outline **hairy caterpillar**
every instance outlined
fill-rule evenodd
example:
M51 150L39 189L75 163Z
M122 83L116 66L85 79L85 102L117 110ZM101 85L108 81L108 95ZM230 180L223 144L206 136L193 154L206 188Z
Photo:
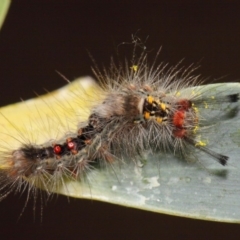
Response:
M115 162L124 162L126 158L135 161L146 152L157 153L169 153L187 159L190 149L196 149L216 160L223 166L227 164L229 158L225 154L213 151L203 139L201 128L207 123L201 114L201 109L205 109L209 106L217 107L224 103L231 104L239 101L239 92L226 95L206 97L194 88L200 81L198 77L193 75L193 69L182 69L178 66L168 69L164 64L148 66L146 54L142 54L138 60L130 64L128 63L124 66L119 66L112 63L111 70L102 72L97 69L94 70L102 86L100 99L91 109L87 120L79 123L75 130L68 133L61 132L62 137L41 143L23 143L20 147L6 151L1 156L1 199L13 191L21 191L25 190L37 197L38 187L44 189L49 195L67 179L73 181L84 181L88 174L96 169L111 165Z

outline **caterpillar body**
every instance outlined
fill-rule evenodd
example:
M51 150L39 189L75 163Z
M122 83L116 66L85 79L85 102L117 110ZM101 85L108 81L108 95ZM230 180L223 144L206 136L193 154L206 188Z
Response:
M2 165L0 182L2 191L1 199L13 191L26 190L37 198L37 187L42 188L50 195L65 177L73 181L83 181L90 171L94 171L97 164L101 167L107 166L117 161L121 162L130 159L134 161L146 152L157 153L170 153L187 159L189 149L197 149L214 159L222 165L226 165L228 161L228 156L210 149L201 136L201 128L206 123L201 114L201 109L205 109L209 104L218 106L223 103L231 104L239 101L239 93L234 93L229 95L205 97L193 88L200 83L199 77L192 75L192 70L186 69L178 69L178 66L166 70L166 66L162 65L157 66L148 64L144 53L135 64L127 64L123 68L112 63L110 71L103 73L96 68L94 71L102 86L102 94L101 99L91 110L87 120L78 124L76 131L70 133L59 139L39 145L31 143L22 144L19 148L3 152L1 161Z

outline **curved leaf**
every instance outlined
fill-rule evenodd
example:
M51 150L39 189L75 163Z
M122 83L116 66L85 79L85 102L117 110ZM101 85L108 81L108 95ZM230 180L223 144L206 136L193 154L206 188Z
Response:
M8 10L10 6L10 2L12 1L9 0L1 0L0 3L0 29L2 26L4 21L7 14Z
M239 168L240 164L240 123L238 111L239 103L231 105L226 103L216 106L207 105L205 109L201 109L201 115L208 119L209 125L203 128L204 136L201 136L208 141L210 149L230 157L228 166L222 166L207 155L196 150L189 152L189 160L193 159L193 163L178 158L172 154L146 155L145 159L140 159L136 162L127 159L123 164L114 163L112 166L92 171L88 174L87 181L66 181L63 186L58 189L58 193L77 198L88 198L156 212L208 220L234 222L240 222L240 186L239 182L240 174ZM46 132L46 125L56 125L56 121L61 123L65 129L76 129L76 124L83 113L88 114L89 106L85 106L87 102L97 101L100 89L88 77L83 80L74 82L66 87L44 97L5 107L0 110L2 116L0 120L0 138L10 146L16 146L21 143L14 144L16 132L22 136L26 132L31 132L31 141L38 139L37 142L44 142L47 138L41 133ZM227 84L217 84L198 87L193 89L209 97L226 95L240 92L240 83L229 83ZM63 132L57 127L55 136L60 136ZM77 121L68 121L73 118ZM30 118L31 124L28 124Z

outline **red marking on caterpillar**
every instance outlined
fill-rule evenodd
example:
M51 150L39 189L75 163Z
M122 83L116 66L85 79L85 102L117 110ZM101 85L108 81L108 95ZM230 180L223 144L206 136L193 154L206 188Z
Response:
M185 111L176 111L174 114L173 119L173 123L176 128L182 128L184 124L185 118Z

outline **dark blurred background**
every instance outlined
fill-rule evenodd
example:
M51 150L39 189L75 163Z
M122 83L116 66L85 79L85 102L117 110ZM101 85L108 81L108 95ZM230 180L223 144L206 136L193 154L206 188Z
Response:
M131 42L131 35L136 33L143 41L148 37L145 45L153 56L160 46L164 47L158 59L173 64L184 58L184 65L188 66L192 63L200 63L201 67L197 72L216 81L239 81L240 77L240 6L237 0L202 1L178 0L121 1L73 0L15 0L10 7L10 11L0 32L0 106L20 101L20 98L27 99L35 96L34 91L41 94L45 92L44 88L50 91L66 84L54 70L58 70L71 80L80 76L93 75L91 71L92 62L88 54L89 50L98 64L108 66L110 57L118 52L129 52L132 46L124 45L117 46L124 42ZM25 196L14 196L0 203L0 239L237 239L240 235L240 226L223 223L208 222L158 214L98 202L75 199L68 199L61 196L49 203L44 210L42 224L38 213L34 224L32 207L28 206L18 222L18 218L24 205Z

